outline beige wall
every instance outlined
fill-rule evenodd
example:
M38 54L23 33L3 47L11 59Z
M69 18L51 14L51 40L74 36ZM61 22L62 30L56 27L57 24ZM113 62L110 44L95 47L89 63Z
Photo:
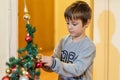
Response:
M120 32L120 21L119 23L120 18L119 16L120 12L118 8L119 7L120 7L119 3L120 1L118 0L95 0L94 3L95 1L94 10L94 39L96 46L97 52L95 60L94 68L94 72L93 74L94 80L120 80L120 40L119 36Z
M94 41L96 45L96 55L94 63L93 74L93 80L108 80L108 15L106 10L108 9L108 1L106 0L107 1L103 0L95 0L94 3Z
M120 80L120 10L118 8L120 7L120 3L119 5L120 1L118 0L109 0L109 12L108 10L109 14L109 54L108 61L109 59L108 65L109 63L108 67L109 73L108 72L109 78L107 79L112 80Z

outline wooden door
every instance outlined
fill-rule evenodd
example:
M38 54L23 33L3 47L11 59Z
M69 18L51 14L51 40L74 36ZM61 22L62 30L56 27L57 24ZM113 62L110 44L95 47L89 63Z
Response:
M54 44L54 7L53 9L54 5L54 0L49 0L51 1L47 0L26 0L28 11L31 17L30 22L31 25L36 27L36 31L37 30L34 35L34 43L39 44L37 45L44 50L41 51L46 51L53 50ZM18 26L19 24L18 29L18 34L19 38L18 43L19 41L19 47L24 47L26 44L25 39L26 33L27 35L25 28L25 22L23 18L24 14L24 0L18 0Z

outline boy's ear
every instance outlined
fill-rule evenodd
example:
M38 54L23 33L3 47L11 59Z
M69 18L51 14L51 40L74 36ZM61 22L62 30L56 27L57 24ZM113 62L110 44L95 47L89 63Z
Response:
M86 24L85 27L87 28L89 25L91 21L91 19L88 19Z

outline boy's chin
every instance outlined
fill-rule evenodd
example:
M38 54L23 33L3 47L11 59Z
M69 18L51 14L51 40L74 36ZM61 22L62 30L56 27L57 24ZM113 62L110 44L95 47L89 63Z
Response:
M73 34L69 34L73 37L77 36L74 34Z

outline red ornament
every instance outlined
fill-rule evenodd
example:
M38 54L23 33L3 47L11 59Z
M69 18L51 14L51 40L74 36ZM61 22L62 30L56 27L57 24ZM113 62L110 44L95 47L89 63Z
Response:
M43 66L42 62L40 61L38 62L36 62L35 67L38 68L42 68Z
M34 80L40 80L39 77L40 76L34 76Z
M16 71L16 66L14 66L11 68L13 73L14 72Z
M32 37L29 35L27 35L25 39L27 42L31 42L32 41Z
M7 74L7 76L5 76L1 79L4 80L10 80L10 78Z

